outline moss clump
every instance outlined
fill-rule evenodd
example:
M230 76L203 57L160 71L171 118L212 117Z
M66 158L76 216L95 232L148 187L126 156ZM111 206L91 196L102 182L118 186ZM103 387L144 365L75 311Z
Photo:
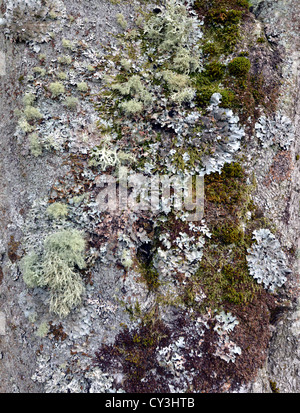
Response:
M144 263L140 264L140 272L148 287L150 291L156 290L159 286L160 284L159 279L159 275L157 270L153 265L153 263L147 264Z
M250 69L251 65L250 60L245 57L241 56L233 59L228 65L228 70L230 74L231 75L236 77L243 78L247 75Z
M220 89L219 92L222 96L222 107L225 108L235 108L237 104L237 98L235 94L232 90L226 89Z
M195 74L192 78L193 85L196 91L196 99L197 105L201 108L205 109L210 103L210 99L213 93L220 93L222 96L222 107L227 108L236 108L238 100L234 91L229 87L224 87L220 85L220 81L226 80L227 73L227 69L225 65L217 61L214 61L209 63L205 66L205 70L200 73Z
M239 23L242 16L242 12L239 10L231 9L227 9L222 7L220 8L212 8L208 11L207 15L207 19L210 24L226 26L236 25Z
M249 273L246 259L247 251L251 244L251 230L244 225L246 213L251 206L249 192L251 188L247 183L247 175L239 162L224 165L221 174L215 173L205 177L205 190L206 206L205 214L211 225L211 239L205 243L203 257L195 279L201 286L207 296L204 304L217 308L228 305L244 305L253 299L258 288Z
M280 393L280 392L275 381L271 381L270 379L270 386L272 393Z
M237 163L225 164L221 173L219 174L215 173L205 177L206 192L205 193L206 201L223 206L227 209L234 210L241 208L246 200L245 192L246 192L245 176L241 164Z

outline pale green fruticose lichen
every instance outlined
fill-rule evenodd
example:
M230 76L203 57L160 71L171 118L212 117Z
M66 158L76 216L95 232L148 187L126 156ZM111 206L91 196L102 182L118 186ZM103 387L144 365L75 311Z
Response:
M117 17L117 21L120 26L125 30L127 27L127 22L123 14L122 13L118 13L116 17Z
M144 26L144 31L147 38L158 45L159 50L164 51L170 51L177 50L182 46L189 44L189 37L193 27L193 22L189 17L186 9L184 5L180 4L176 1L171 0L167 2L166 7L162 12L154 16L147 21Z
M83 269L86 266L84 258L86 243L82 234L77 230L68 229L56 232L50 235L45 239L42 253L31 252L22 259L20 264L23 275L24 282L31 288L38 287L48 287L50 292L50 311L61 317L66 317L72 309L78 306L81 302L84 291L84 285L81 277L75 268Z
M24 115L27 121L28 120L39 120L43 118L43 116L39 110L38 108L31 106L26 106L24 110Z
M70 65L72 62L72 57L67 55L62 55L64 56L59 56L58 59L57 59L60 64L66 65Z
M68 214L68 206L65 204L60 202L56 202L52 204L47 208L47 214L54 219L58 219L65 218Z
M76 43L72 42L71 41L66 39L62 39L62 46L65 48L72 50L72 51L75 50L76 46Z
M105 135L103 138L101 145L93 148L90 153L89 165L92 166L100 167L101 170L104 171L109 167L115 167L119 168L123 162L129 161L133 161L134 157L130 154L126 153L123 151L118 150L118 148L112 146L111 140L112 140L111 136Z
M49 324L45 322L42 322L38 328L36 332L36 335L41 338L42 338L46 337L50 329L49 326Z
M23 103L25 107L28 106L32 106L36 98L36 97L33 93L29 93L29 92L25 94L23 98Z
M63 104L65 107L71 110L73 110L77 109L79 102L78 98L74 97L68 97L64 100Z
M49 85L49 89L51 92L53 97L57 97L64 93L65 93L65 89L64 85L60 82L54 82Z
M267 289L272 292L278 287L280 287L287 281L287 276L292 272L287 266L287 260L286 256L282 250L279 242L273 234L267 229L260 229L253 232L253 238L256 242L247 250L248 254L246 257L250 274L255 278L258 283L262 283L265 289Z
M57 77L61 80L66 80L68 77L67 73L63 72L59 72L57 75Z
M36 157L40 156L42 153L42 145L40 141L37 133L33 133L29 135L30 150L33 156L34 155Z

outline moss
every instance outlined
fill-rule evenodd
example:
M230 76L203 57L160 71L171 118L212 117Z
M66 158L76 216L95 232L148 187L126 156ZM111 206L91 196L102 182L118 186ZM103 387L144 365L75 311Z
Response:
M139 270L148 287L150 291L156 290L159 286L160 285L159 276L157 269L154 267L152 263L148 264L142 263L144 264L140 264Z
M226 66L218 61L212 61L206 65L204 71L201 72L192 76L192 81L194 86L196 90L196 99L197 105L201 108L205 109L210 103L210 99L213 93L219 92L222 96L222 107L229 108L236 108L238 100L236 95L234 91L230 88L225 88L220 86L220 81L223 81L226 75Z
M205 42L202 48L202 53L203 51L204 56L212 56L212 57L220 54L218 48L217 44L215 42L211 41L206 41L208 42Z
M32 93L26 93L23 98L23 102L24 106L32 106L36 99L36 96Z
M223 242L225 244L229 244L227 245L238 243L243 239L243 232L240 226L234 222L228 221L225 222L225 223L220 226L216 227L212 230L213 237L219 242Z
M222 107L225 108L235 108L237 104L237 98L235 94L232 90L226 89L220 89L219 92L222 96Z
M44 68L40 67L36 66L38 67L34 67L33 70L33 72L40 75L42 77L44 77L46 74L46 70Z
M222 170L221 174L215 173L205 177L205 199L208 205L211 205L212 208L218 208L220 216L224 214L228 216L229 212L235 220L243 217L250 201L248 193L250 188L246 183L246 176L240 163L236 162L235 163L225 164Z
M263 288L257 284L250 275L246 258L248 249L252 244L252 234L254 229L269 226L264 217L257 212L250 196L253 186L247 183L249 178L239 162L225 164L220 174L215 173L205 177L205 213L206 219L210 224L211 237L204 246L203 257L194 280L206 294L204 305L213 308L230 308L233 313L257 299ZM249 211L252 216L249 220Z
M218 61L215 61L208 63L205 68L206 70L206 74L209 80L211 81L220 80L223 78L225 71L226 66Z
M208 11L207 15L207 19L210 24L220 25L225 26L236 25L239 23L242 16L242 12L238 10L233 9L229 9L220 7L221 8L212 8Z
M196 0L194 7L199 14L205 18L205 23L204 30L206 39L210 39L210 41L216 45L214 51L211 46L205 51L209 54L218 57L222 54L228 54L232 52L240 37L239 27L241 22L245 15L247 15L249 7L248 2L244 0L212 0L208 2L205 0Z
M266 38L262 36L258 37L256 41L258 42L256 43L266 43Z
M250 60L245 57L241 56L233 59L228 65L228 70L231 76L240 77L244 78L248 73L250 69L251 65Z
M209 105L212 94L216 92L217 91L217 87L213 85L209 85L211 86L206 86L198 87L197 90L196 95L196 99L197 105L201 108L205 108Z
M131 331L126 325L117 336L113 345L102 345L98 352L96 352L96 360L102 371L108 371L110 366L116 363L121 364L124 376L124 380L123 387L126 392L142 392L157 391L158 386L156 382L151 380L152 375L151 370L157 368L156 351L159 346L163 346L169 337L169 331L162 321L158 320L156 314L152 311L148 316L144 316L139 324ZM166 386L162 387L158 387L166 391ZM150 384L149 381L149 372L150 374ZM144 383L145 379L148 382Z

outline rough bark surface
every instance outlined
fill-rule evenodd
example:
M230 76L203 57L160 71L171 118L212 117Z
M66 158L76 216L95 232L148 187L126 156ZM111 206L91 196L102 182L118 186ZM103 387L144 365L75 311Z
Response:
M103 85L114 81L109 69L118 67L120 46L115 35L142 27L136 20L158 7L158 16L165 2L61 0L45 1L26 1L25 15L19 1L1 0L0 5L0 246L0 393L172 392L201 392L298 393L300 389L300 298L299 294L300 258L300 88L299 84L300 52L300 5L298 0L254 1L242 20L237 48L222 61L224 65L244 51L251 61L252 87L264 97L264 105L247 99L248 82L242 95L249 112L241 110L239 120L246 130L241 145L227 165L242 165L245 175L227 168L206 175L205 186L210 191L206 198L204 220L195 231L179 220L160 220L157 215L121 213L100 216L94 206L100 190L97 181L102 172L88 167L88 156L95 147L100 147L102 137L97 126L101 104L99 94ZM30 289L24 282L21 261L34 247L41 251L46 236L62 228L76 228L85 233L88 245L87 268L75 273L81 275L86 289L82 303L65 318L49 312L49 289L39 286ZM257 223L268 222L287 258L288 273L286 282L273 292L252 284L248 272L242 280L235 301L219 297L222 291L228 297L233 275L240 278L249 245L226 242L223 217L232 217L232 222L244 212L243 202L252 218L249 228L255 230ZM167 159L171 149L170 140L173 118L159 111L156 105L157 114L149 108L152 124L161 135L160 141L154 141L161 159ZM132 151L135 156L149 157L150 147L139 152L144 143L142 136L153 132L146 128L142 131L142 115L138 114L132 125L124 115L118 125L123 140L139 134ZM33 131L22 129L19 124L24 112L24 95L34 92L35 104L45 117L27 120ZM76 97L75 112L60 95L54 100L49 84L56 81L59 72L67 73L67 79L59 78L65 87L64 95ZM70 218L57 222L47 217L47 207L56 202L68 202ZM259 123L266 107L268 119L275 119L270 134L259 135ZM215 283L221 273L228 274L226 287L210 289L210 276L214 266L221 269L211 278ZM192 17L200 19L204 13L201 0L184 5L193 8ZM201 117L209 137L212 119L222 122L214 111ZM225 191L237 197L224 205L214 198ZM75 197L87 193L90 200L76 204ZM182 245L189 246L197 257L190 260ZM205 249L192 249L195 243L205 240ZM217 237L224 240L224 248L215 249ZM238 196L251 180L251 191ZM71 64L58 60L64 56L71 56ZM182 118L182 112L174 105L175 117ZM42 143L34 142L34 131L42 138ZM127 28L117 16L120 12L128 24ZM168 252L166 262L156 252ZM76 86L79 82L87 85L81 92ZM231 117L228 122L234 129L236 121ZM241 263L237 270L232 270L234 262ZM185 230L190 239L180 238ZM75 50L66 40L77 43ZM188 142L197 147L196 139ZM170 242L171 250L163 249ZM180 261L181 269L173 266ZM262 83L252 83L261 77ZM111 68L105 59L111 59Z

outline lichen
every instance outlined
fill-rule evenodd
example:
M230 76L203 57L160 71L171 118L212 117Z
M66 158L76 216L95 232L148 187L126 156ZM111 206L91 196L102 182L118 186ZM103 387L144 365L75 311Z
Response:
M47 214L53 218L54 219L58 219L65 218L68 214L68 206L65 204L59 202L55 202L50 205L49 206L47 209Z
M286 256L282 250L279 242L273 234L267 229L261 229L253 232L253 239L257 242L251 246L248 250L247 260L250 273L259 284L263 284L265 288L273 292L287 281L287 276L292 272L287 266L287 260Z

